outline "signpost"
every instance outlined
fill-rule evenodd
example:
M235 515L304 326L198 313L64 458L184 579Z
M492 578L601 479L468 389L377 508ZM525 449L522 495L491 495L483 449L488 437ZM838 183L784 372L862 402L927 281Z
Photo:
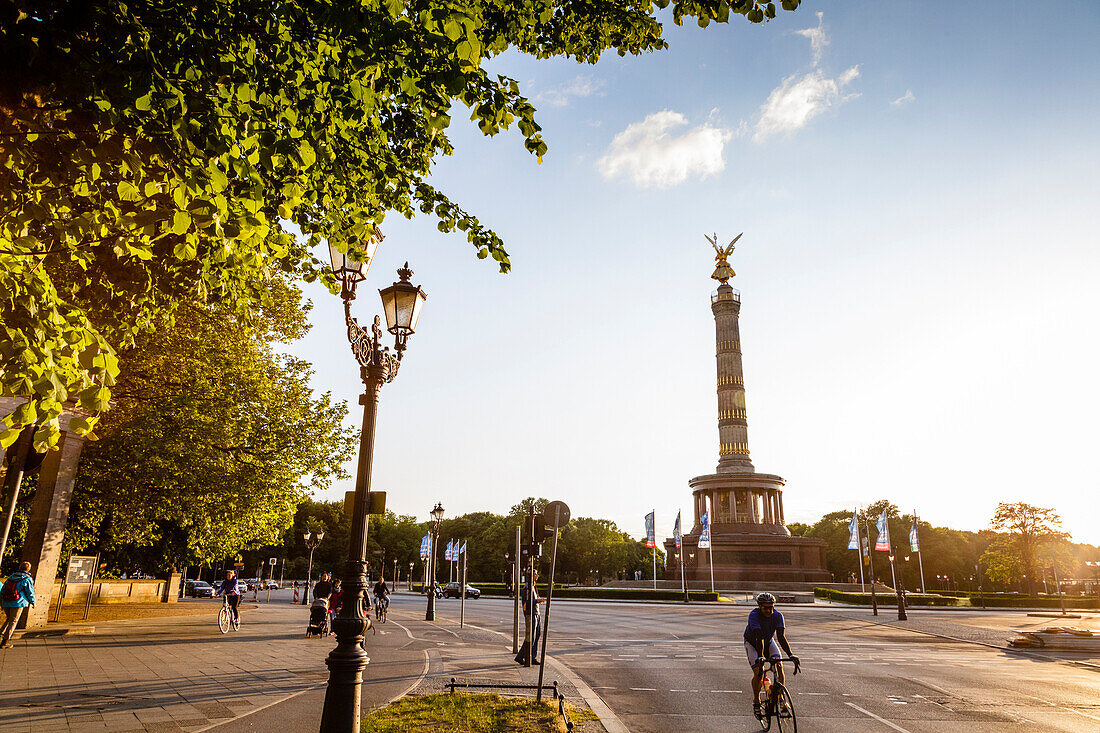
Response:
M99 555L94 556L70 556L69 562L59 598L55 618L55 622L60 619L61 610L68 586L74 584L89 584L83 620L87 620L89 613L89 608L94 585L94 578L97 567Z
M563 524L568 523L570 516L570 510L564 502L558 501L552 501L545 508L543 514L545 524L553 524L553 543L548 591L544 624L542 635L542 647L540 651L540 665L536 701L542 701L542 688L546 658L546 652L550 615L550 609L553 591L559 528Z

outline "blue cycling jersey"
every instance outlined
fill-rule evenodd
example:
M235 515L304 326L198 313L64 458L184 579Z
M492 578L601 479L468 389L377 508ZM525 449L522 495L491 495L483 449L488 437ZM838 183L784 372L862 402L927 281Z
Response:
M766 617L759 609L755 609L749 614L748 621L744 634L744 640L753 644L757 639L766 645L775 634L776 629L785 628L783 616L778 610L774 610L770 617Z

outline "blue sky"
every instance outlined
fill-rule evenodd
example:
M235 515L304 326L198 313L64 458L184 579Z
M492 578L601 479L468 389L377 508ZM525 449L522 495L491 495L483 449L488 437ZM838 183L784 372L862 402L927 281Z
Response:
M741 323L752 457L757 470L785 476L787 521L812 521L825 512L886 498L934 523L970 529L985 527L998 501L1027 501L1060 509L1076 539L1100 543L1098 480L1093 465L1100 436L1097 343L1100 191L1097 187L1100 6L1090 2L957 4L808 1L766 25L665 26L671 49L637 58L607 55L596 67L506 55L493 68L519 80L536 104L551 152L539 166L514 132L486 139L457 111L451 132L458 154L438 164L434 181L503 236L514 268L503 277L458 236L440 234L430 219L392 219L354 311L362 322L378 310L372 293L407 259L430 296L398 379L383 390L374 478L395 511L424 517L437 500L451 515L480 510L503 511L530 494L566 501L575 516L605 516L640 537L645 512L656 509L659 534L668 535L677 510L690 511L689 478L715 470L717 443L713 323L709 308L714 254L703 234L745 234L731 260L743 301ZM314 330L291 349L315 361L315 387L346 399L357 413L358 372L346 343L338 298L312 288Z

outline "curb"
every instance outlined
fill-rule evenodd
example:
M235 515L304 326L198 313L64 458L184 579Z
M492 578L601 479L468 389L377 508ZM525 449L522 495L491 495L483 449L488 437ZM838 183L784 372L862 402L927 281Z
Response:
M566 665L555 658L548 656L547 661L565 677L576 689L597 717L607 733L629 733L629 730L618 717L596 693L574 672ZM469 627L501 636L509 640L509 634L471 624L467 624Z

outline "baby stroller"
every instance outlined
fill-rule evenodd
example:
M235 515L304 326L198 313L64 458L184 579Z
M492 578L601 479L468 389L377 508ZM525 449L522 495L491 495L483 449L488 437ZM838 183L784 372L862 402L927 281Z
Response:
M329 607L328 600L324 598L318 598L313 603L310 609L310 617L305 637L310 638L315 636L322 637L329 634Z

